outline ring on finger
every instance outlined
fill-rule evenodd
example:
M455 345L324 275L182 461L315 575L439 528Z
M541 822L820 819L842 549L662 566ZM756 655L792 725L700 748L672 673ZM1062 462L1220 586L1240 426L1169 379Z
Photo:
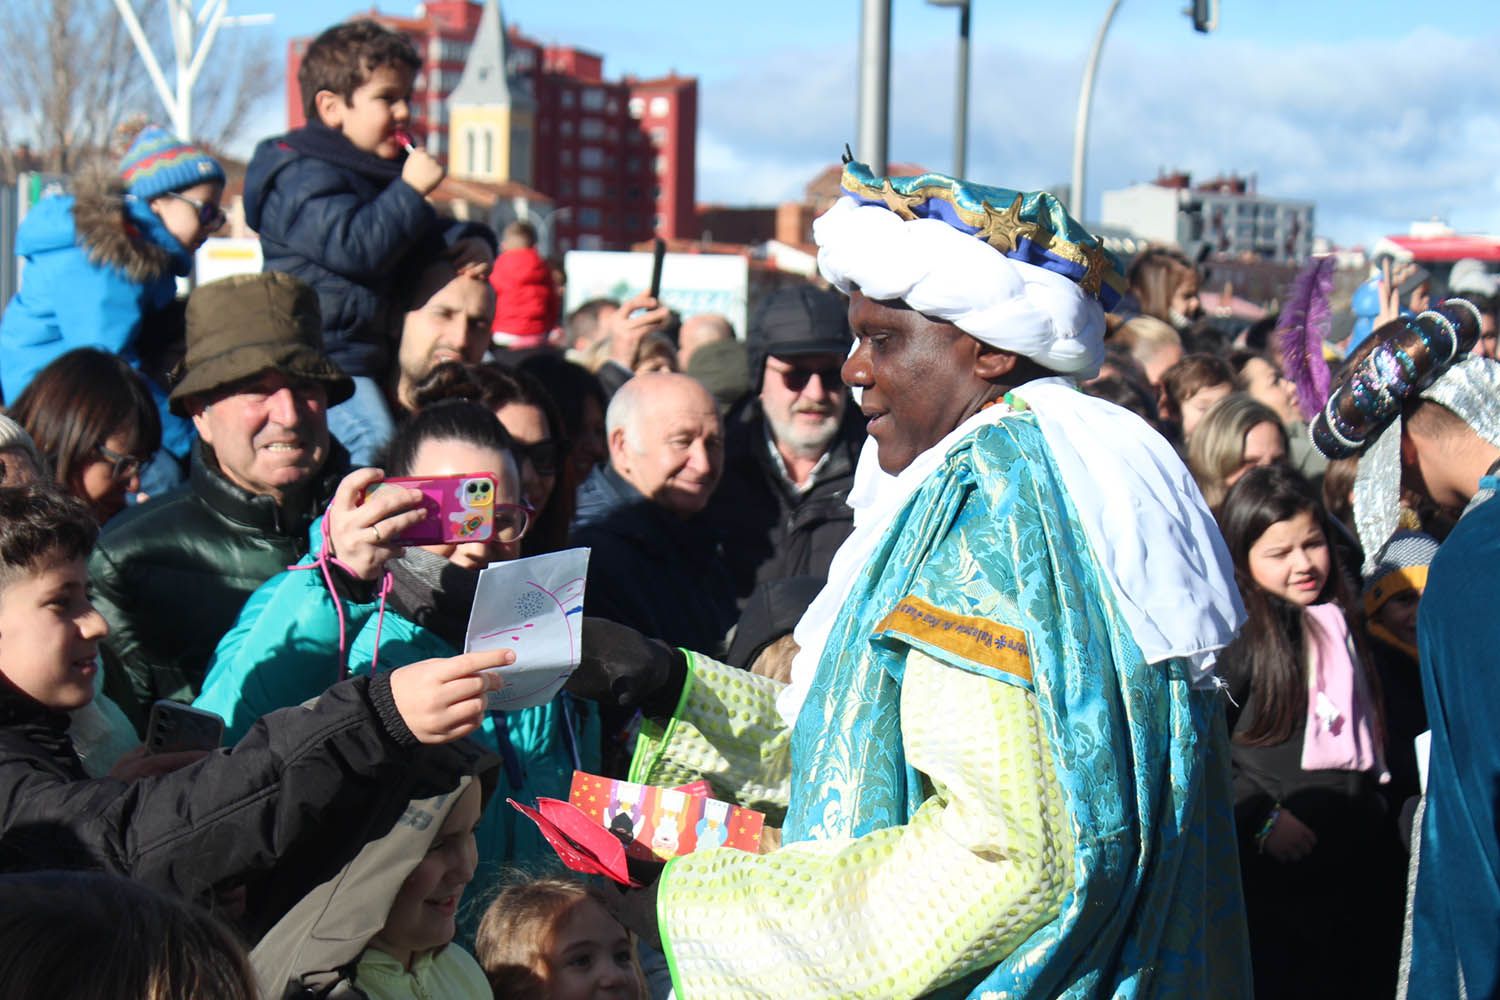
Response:
M378 525L372 525L371 527L374 537L375 544L381 544L382 538Z

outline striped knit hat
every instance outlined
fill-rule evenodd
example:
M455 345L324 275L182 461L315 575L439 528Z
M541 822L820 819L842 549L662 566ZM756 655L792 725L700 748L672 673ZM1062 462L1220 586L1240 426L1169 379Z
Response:
M119 172L130 194L142 199L149 199L172 192L183 190L205 182L225 183L225 176L222 168L216 160L198 147L180 140L159 125L148 125L139 133L121 161Z

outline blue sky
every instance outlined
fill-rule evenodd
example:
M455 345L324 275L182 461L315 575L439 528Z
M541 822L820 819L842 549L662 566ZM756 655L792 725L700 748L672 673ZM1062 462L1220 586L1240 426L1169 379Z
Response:
M1221 28L1211 35L1196 34L1181 11L1187 0L1125 0L1115 20L1099 71L1089 152L1090 217L1095 216L1099 191L1153 178L1159 167L1180 167L1202 177L1229 170L1256 174L1262 193L1315 200L1319 232L1346 244L1368 243L1415 220L1441 216L1461 231L1500 231L1500 3L1483 0L1221 0ZM700 77L699 200L732 204L768 203L792 197L854 137L859 0L670 0L501 0L506 19L533 37L602 51L607 75L681 73ZM1045 186L1068 179L1079 77L1107 0L973 0L969 176L1010 187ZM956 12L914 0L894 0L890 157L944 170L950 166ZM275 44L368 8L362 4L232 0L232 13L274 13L274 26L225 32L219 44ZM269 132L285 125L279 92L256 119L251 132ZM414 5L386 1L381 10L410 14Z

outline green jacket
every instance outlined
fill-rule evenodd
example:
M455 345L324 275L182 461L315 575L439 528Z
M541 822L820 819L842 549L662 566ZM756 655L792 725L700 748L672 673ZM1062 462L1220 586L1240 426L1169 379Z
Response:
M310 567L282 572L262 585L246 603L239 618L220 643L195 706L215 712L226 720L226 740L234 740L265 713L314 698L340 679L338 615L323 578L308 555L299 565ZM512 713L491 713L471 739L509 762L497 793L488 803L477 834L481 867L472 887L492 884L501 867L554 860L554 855L533 825L505 802L507 796L531 805L538 795L567 800L574 768L597 773L600 766L600 727L593 704L561 695L545 705ZM348 650L347 662L350 675L368 673L376 652L376 632L380 630L377 668L383 672L427 658L452 656L458 651L431 630L420 626L388 606L381 617L378 603L343 599ZM320 523L312 525L312 538L319 538Z
M336 447L309 496L296 507L278 505L271 497L248 493L230 481L200 444L195 442L189 483L119 516L101 538L89 564L95 605L112 628L103 645L106 680L105 690L142 733L151 704L161 697L188 703L197 694L215 648L254 589L308 552L308 528L331 495L344 471L344 453Z

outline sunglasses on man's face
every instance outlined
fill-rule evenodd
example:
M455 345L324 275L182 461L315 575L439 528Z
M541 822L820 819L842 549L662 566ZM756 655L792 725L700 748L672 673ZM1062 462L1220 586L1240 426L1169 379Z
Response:
M815 368L793 367L777 370L787 390L798 392L804 390L815 375L819 378L825 393L843 387L840 364L827 367Z
M559 442L551 438L530 444L523 444L517 441L513 445L516 455L523 463L529 462L540 476L549 476L555 474L562 452Z
M216 231L223 226L227 218L225 214L219 206L211 202L200 201L177 192L169 192L168 196L192 206L196 209L199 223L204 230L211 233Z

